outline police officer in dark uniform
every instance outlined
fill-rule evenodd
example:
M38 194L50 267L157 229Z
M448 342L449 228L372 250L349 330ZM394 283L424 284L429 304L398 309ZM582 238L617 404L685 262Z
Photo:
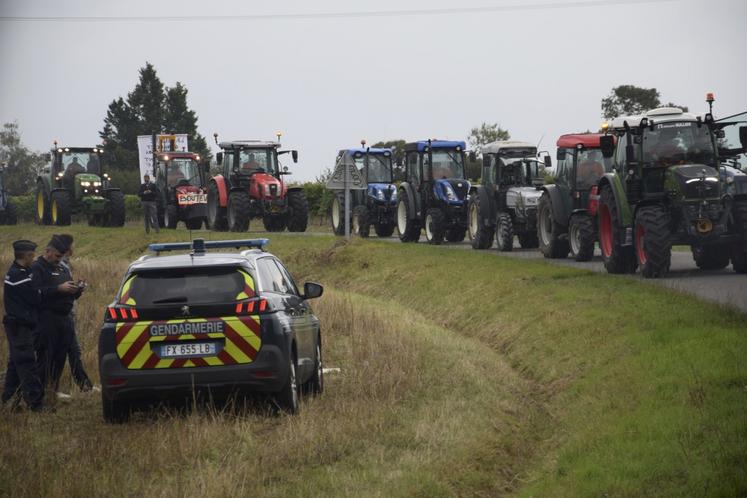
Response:
M47 246L43 255L36 259L32 265L33 277L39 289L41 301L38 328L37 355L42 385L50 384L56 389L69 351L74 339L74 326L71 314L74 301L79 298L83 291L83 286L73 282L70 272L61 262L63 256L69 249L61 237L54 235Z
M36 243L26 240L19 240L13 243L14 260L4 279L4 298L5 314L3 321L9 348L9 356L2 399L3 404L9 401L16 403L19 390L29 408L34 411L46 410L42 403L44 389L40 378L35 351L35 328L37 324L37 312L40 302L40 294L30 268L35 258Z

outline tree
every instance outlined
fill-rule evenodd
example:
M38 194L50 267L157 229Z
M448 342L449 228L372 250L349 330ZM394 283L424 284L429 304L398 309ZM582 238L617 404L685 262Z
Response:
M7 162L7 168L5 174L5 187L11 195L22 195L30 193L34 187L38 169L42 167L44 163L43 155L32 152L22 144L19 129L18 123L13 122L4 124L0 133L0 162Z
M503 140L510 140L510 134L508 130L504 130L496 123L489 124L484 122L479 127L475 127L470 130L468 141L471 150L475 152L479 157L481 154L482 147L493 142Z
M602 99L601 104L602 114L605 119L611 119L618 116L640 114L660 106L660 94L656 88L643 88L632 85L622 85L613 88L608 96Z
M197 132L197 118L196 113L188 108L187 101L187 96L188 90L182 83L177 82L175 86L167 89L166 96L164 114L164 127L166 132L182 133L186 133L188 136L189 147L191 151L198 152L204 159L210 159L211 154L205 138Z

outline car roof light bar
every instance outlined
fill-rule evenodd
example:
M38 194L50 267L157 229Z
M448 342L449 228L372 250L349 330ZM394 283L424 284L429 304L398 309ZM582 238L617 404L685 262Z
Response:
M207 249L232 248L239 249L245 247L263 249L269 242L268 238L252 239L226 240L206 241L201 238L197 238L190 242L164 243L154 243L149 245L148 249L158 254L162 252L185 250L192 250L194 254L200 254L205 253Z

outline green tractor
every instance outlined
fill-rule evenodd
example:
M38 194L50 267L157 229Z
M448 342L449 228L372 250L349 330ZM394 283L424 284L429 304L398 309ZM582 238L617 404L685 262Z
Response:
M0 225L13 225L17 224L17 210L15 205L10 201L9 194L5 187L5 172L6 166L4 163L0 165Z
M618 138L616 146L612 135L604 135L599 142L605 157L613 157L613 171L602 176L597 186L599 192L597 213L599 242L605 266L609 273L632 273L639 267L644 278L664 277L669 272L672 244L690 245L697 266L702 269L723 269L731 262L736 273L747 273L747 175L732 177L730 189L721 170L720 157L727 149L723 148L724 128L731 124L715 122L711 114L694 115L672 107L655 109L639 116L618 117L612 122L611 130ZM742 151L747 145L747 127L742 126L739 130Z
M36 185L36 224L53 225L70 225L73 214L84 214L87 218L90 226L124 226L125 210L124 196L120 189L111 187L110 177L102 171L102 159L103 149L98 147L58 147L55 141L55 146L47 156L48 164L42 168L38 175Z

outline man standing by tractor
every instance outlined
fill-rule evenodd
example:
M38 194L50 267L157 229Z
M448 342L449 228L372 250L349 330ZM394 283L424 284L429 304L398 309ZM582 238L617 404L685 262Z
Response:
M150 176L146 174L143 178L144 182L140 187L138 194L143 208L143 214L146 234L149 234L151 227L154 227L156 233L160 233L157 215L157 208L156 204L157 194L157 188L155 184L150 181Z
M5 314L3 322L8 342L9 356L2 399L3 405L10 400L12 405L16 403L19 389L25 402L32 411L45 411L42 401L44 392L35 355L35 329L37 322L37 310L39 306L39 291L33 278L31 267L35 256L36 244L26 239L13 242L14 260L5 277L4 284L4 298Z

